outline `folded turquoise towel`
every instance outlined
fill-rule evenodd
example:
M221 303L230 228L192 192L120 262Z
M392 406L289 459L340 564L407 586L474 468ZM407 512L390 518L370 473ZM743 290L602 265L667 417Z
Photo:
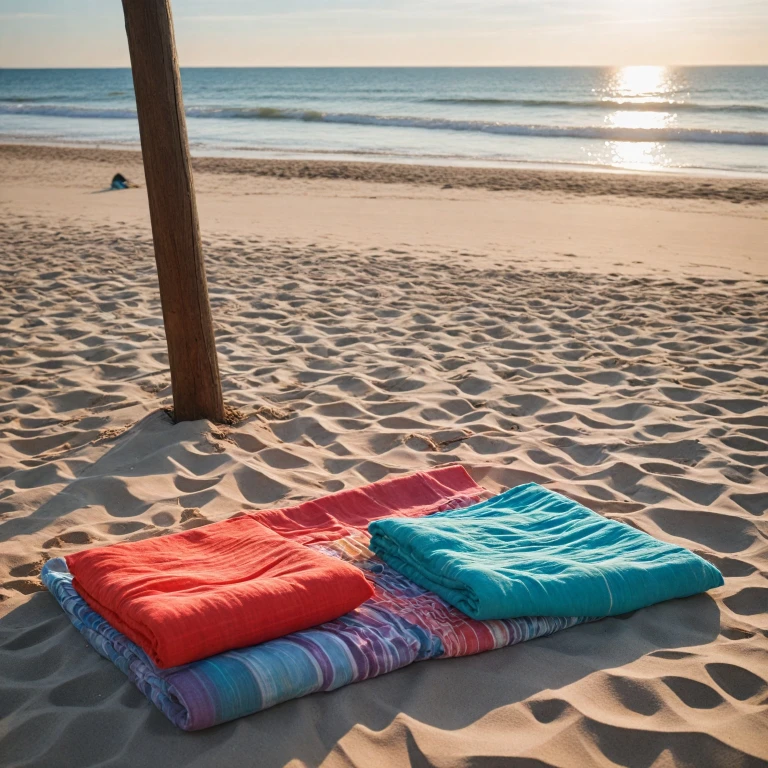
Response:
M617 615L669 599L689 596L723 585L723 577L714 566L686 549L658 540L623 523L606 519L572 500L532 483L521 485L482 503L421 518L387 518L370 523L371 550L388 564L419 585L434 592L472 618L483 620L535 616L582 616L595 617Z

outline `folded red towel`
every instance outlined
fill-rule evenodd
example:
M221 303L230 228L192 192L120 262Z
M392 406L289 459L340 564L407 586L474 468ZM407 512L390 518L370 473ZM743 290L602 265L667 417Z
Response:
M169 536L87 550L66 558L75 589L98 614L146 651L157 667L172 667L235 648L252 645L335 619L360 605L374 593L361 570L281 536L247 515Z

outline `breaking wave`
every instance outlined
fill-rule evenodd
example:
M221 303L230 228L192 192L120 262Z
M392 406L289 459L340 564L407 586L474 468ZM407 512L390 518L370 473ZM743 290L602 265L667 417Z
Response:
M483 133L498 135L592 139L628 142L677 142L748 145L768 145L768 133L756 131L743 131L694 128L642 128L599 126L553 126L474 120L461 120L442 118L388 116L348 113L327 113L311 110L268 107L238 108L192 107L187 109L186 114L191 119L288 120L337 124ZM21 114L62 117L114 119L136 119L135 110L128 109L79 107L19 103L11 105L0 103L0 114Z

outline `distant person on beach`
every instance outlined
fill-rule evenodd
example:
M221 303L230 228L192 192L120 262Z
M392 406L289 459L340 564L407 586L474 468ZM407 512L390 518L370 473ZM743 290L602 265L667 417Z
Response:
M121 173L117 173L113 178L110 185L111 189L118 190L126 189L138 186L125 178Z

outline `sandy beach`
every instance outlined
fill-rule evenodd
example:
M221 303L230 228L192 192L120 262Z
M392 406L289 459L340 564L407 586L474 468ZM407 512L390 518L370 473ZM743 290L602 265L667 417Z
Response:
M194 169L225 400L246 417L231 428L203 422L171 424L169 374L140 155L130 151L0 145L0 728L0 764L10 766L439 766L759 766L768 762L768 398L768 182L699 176L548 172L330 162L195 158ZM490 492L535 480L594 510L700 554L723 571L725 587L479 656L424 663L327 694L316 694L201 733L178 732L116 669L86 644L38 579L44 561L89 547L179 531L226 518L241 510L283 506L390 476L458 461ZM106 191L118 170L140 187Z

